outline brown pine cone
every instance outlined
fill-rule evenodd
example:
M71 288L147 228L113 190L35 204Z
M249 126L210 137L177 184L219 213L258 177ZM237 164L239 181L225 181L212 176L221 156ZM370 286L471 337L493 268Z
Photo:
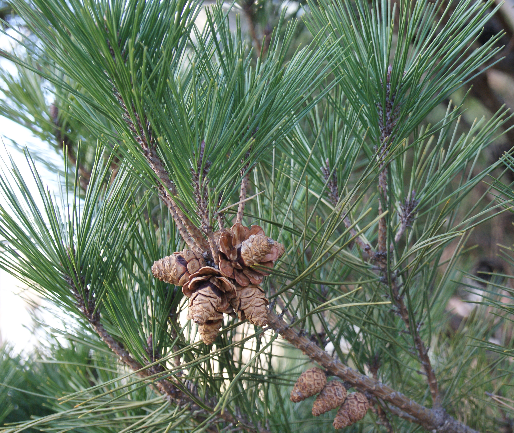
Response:
M262 288L256 285L250 285L246 287L236 287L236 297L231 299L231 304L241 321L247 320L253 324L262 327L267 325L267 309L266 307L269 303Z
M159 279L168 283L180 286L186 284L189 279L190 275L195 273L201 268L205 266L205 261L201 254L196 253L190 250L185 249L185 250L178 252L154 262L154 263L151 269L154 276Z
M290 400L293 402L299 402L320 392L325 386L327 382L325 372L318 368L311 368L302 373L295 384L290 396Z
M210 320L203 324L199 325L199 333L202 340L206 345L211 345L215 340L218 334L222 324L222 319L218 320Z
M216 233L220 251L220 260L219 265L221 273L226 277L235 279L239 285L245 287L251 284L258 285L262 282L264 276L268 274L264 271L251 268L253 266L258 265L272 268L274 263L284 252L284 246L281 244L264 235L264 231L261 227L254 225L249 228L239 223L235 223L231 229L226 229Z
M348 395L346 400L342 407L345 407L349 417L353 424L354 423L360 420L365 416L367 411L369 408L369 402L365 395L359 392L355 392Z
M318 416L338 407L343 404L347 396L347 392L346 389L342 383L338 381L331 381L326 385L316 399L313 405L312 412L313 416Z
M184 295L190 298L189 307L189 313L188 317L196 323L201 325L211 321L217 321L223 318L223 313L229 314L233 312L230 302L231 298L235 296L235 287L228 279L222 276L218 270L210 267L204 267L190 277L189 281L182 288Z
M350 393L339 410L334 421L334 428L339 429L351 425L361 420L365 416L367 411L369 408L369 402L364 394L358 392L356 393Z
M333 425L335 429L340 429L344 428L353 424L350 420L346 412L341 412L341 408L337 414L334 420Z

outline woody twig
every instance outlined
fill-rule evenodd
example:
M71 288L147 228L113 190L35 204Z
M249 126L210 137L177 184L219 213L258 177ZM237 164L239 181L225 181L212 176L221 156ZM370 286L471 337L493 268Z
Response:
M261 53L262 46L259 37L258 38L254 19L255 15L253 9L254 4L256 0L244 0L242 7L248 22L249 33L251 37L257 53Z
M157 188L161 199L167 206L173 218L181 236L189 247L194 251L201 253L207 250L208 244L201 232L190 220L184 213L180 201L177 196L177 191L175 185L172 181L157 151L156 141L154 137L149 123L147 119L141 119L134 108L133 104L129 104L132 110L130 111L122 96L113 83L113 92L115 97L123 110L123 118L131 133L133 138L141 148L146 159L149 165L159 179L160 183ZM116 62L116 56L111 42L108 38L107 42L113 60ZM122 51L122 57L126 58L126 53Z
M133 137L140 146L150 166L161 182L158 186L159 196L167 206L176 224L180 234L186 243L192 250L200 253L206 250L207 242L199 230L184 213L179 205L176 188L169 175L157 152L155 140L152 133L148 121L142 122L137 113L133 109L133 116L136 121L134 122L130 113L121 95L114 89L115 95L124 111L124 120L132 134Z
M242 178L240 191L238 208L236 218L236 223L242 223L246 201L247 190L249 181L248 162L241 171Z
M404 203L400 205L400 210L399 214L400 220L400 227L395 235L394 242L397 243L400 241L401 237L406 230L406 229L411 227L414 220L417 212L416 207L419 203L419 200L415 199L415 191L412 191L410 195L406 198Z
M386 429L388 433L394 433L394 430L388 418L386 413L382 407L378 399L374 398L372 400L374 404L371 409L377 416L378 420L378 424L382 425ZM372 376L375 380L379 380L378 371L381 365L380 358L376 353L372 361L369 365L369 369Z
M78 160L73 149L73 144L68 134L65 133L63 125L59 117L59 109L55 103L50 106L50 113L51 119L54 125L54 136L59 145L63 146L66 155L68 159L78 170L80 187L85 191L87 188L90 180L91 174Z
M428 354L428 350L420 336L420 325L412 322L407 305L405 303L398 274L390 272L391 256L387 248L387 216L385 215L379 219L377 252L374 256L382 275L382 280L391 290L391 297L396 309L396 313L400 316L413 339L418 358L425 372L435 408L440 407L440 398L437 379ZM378 183L379 199L379 214L382 214L388 203L389 194L387 182L387 164L388 148L394 137L394 129L398 121L399 106L395 106L395 95L390 86L392 69L390 65L387 73L385 107L379 102L378 107L380 135L380 145L378 149L377 156L380 170ZM402 206L401 225L395 237L398 241L406 228L412 224L415 214L415 209L418 203L412 194Z
M207 237L209 246L214 261L217 265L219 261L219 256L217 243L215 242L213 229L210 220L208 208L208 184L209 182L208 175L211 164L208 160L204 161L205 149L205 140L200 143L198 159L196 168L191 170L194 195L197 206L197 213L201 220L201 226L203 231Z

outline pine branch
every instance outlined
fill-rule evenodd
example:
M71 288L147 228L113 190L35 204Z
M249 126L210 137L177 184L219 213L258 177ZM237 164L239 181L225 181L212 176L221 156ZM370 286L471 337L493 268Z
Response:
M242 7L247 19L249 28L249 33L255 46L256 51L258 55L261 53L262 46L260 41L257 35L257 33L254 20L255 16L253 9L254 4L256 0L245 0Z
M377 402L376 404L371 407L371 410L376 414L379 419L378 424L382 425L386 429L388 433L394 433L394 429L389 421L385 412L382 408Z
M83 295L77 288L71 276L63 276L76 300L77 306L91 326L101 339L120 359L126 365L140 377L154 381L150 384L172 404L182 407L188 405L193 417L200 422L208 420L208 415L201 415L200 408L191 397L168 379L158 379L165 371L164 367L153 362L144 366L137 362L124 346L113 338L101 323L99 310L95 306L94 297L86 302L89 297L89 290L86 285L83 289ZM234 416L225 410L209 422L215 423L217 419L233 426L238 426L250 433L270 433L268 430L253 426L247 419L242 416L239 409L235 408L235 413L240 414ZM209 408L210 412L214 413L218 402L208 401L202 401L203 405ZM219 430L214 428L206 428L208 432L215 433ZM188 388L183 383L182 388ZM199 395L194 396L200 400ZM178 382L177 377L173 378Z
M441 403L440 398L437 379L428 354L428 349L425 345L420 336L418 326L414 326L411 322L408 309L404 301L404 296L400 294L400 289L395 274L391 278L390 285L393 295L393 301L397 309L400 316L405 324L407 329L413 336L416 350L420 361L426 374L432 397L434 407L440 407Z
M405 203L400 205L400 226L395 236L394 241L396 243L400 242L401 237L408 227L411 227L414 220L417 212L415 208L419 204L419 200L415 199L415 191L412 191L409 197L405 198Z
M183 212L180 208L175 185L171 180L156 150L155 141L148 121L146 118L144 127L139 116L132 105L134 115L136 119L136 124L134 124L127 106L121 95L113 83L113 92L124 112L124 120L136 141L140 146L151 168L157 175L162 184L158 185L159 195L167 206L176 224L181 236L188 246L193 250L202 253L205 249L205 240L198 229ZM115 54L110 40L106 39L112 59L116 62Z
M447 414L443 408L429 409L410 399L401 393L374 379L360 373L348 367L341 362L333 358L309 339L301 335L299 331L290 326L276 314L269 310L267 315L269 327L274 330L290 343L320 365L330 373L347 382L362 392L371 394L373 396L391 404L406 414L409 420L418 424L429 431L444 433L479 433Z
M200 218L202 230L207 237L209 246L213 260L217 265L219 262L219 256L218 247L214 237L214 234L209 215L208 204L209 199L208 194L208 188L209 180L208 176L211 165L211 162L207 160L204 163L205 147L205 141L201 141L196 170L195 169L191 169L192 180L194 196L197 206L197 214Z
M371 409L377 416L379 420L377 423L385 427L388 433L394 433L394 430L387 417L387 415L377 399L373 398L374 403L371 407ZM380 359L378 354L375 354L373 361L369 365L369 369L373 378L377 381L379 377L378 375L378 371L381 365Z
M416 419L412 416L403 411L395 406L389 405L390 406L386 406L388 411L389 412L394 415L398 417L408 421L412 423L416 423ZM379 401L379 400L372 397L376 400ZM384 405L386 404L382 402Z
M381 168L378 183L379 197L378 214L384 214L384 208L387 208L387 182L388 170L386 165L382 162L385 155L381 152L379 158L382 160L380 164ZM384 265L386 260L387 236L387 222L385 214L379 219L378 226L378 241L376 259L379 262Z
M225 217L223 211L219 209L222 199L222 195L220 194L217 202L215 215L217 219L218 225L218 229L222 231L225 227Z
M377 103L380 134L380 143L377 156L379 164L379 177L378 181L379 201L379 206L378 210L379 214L383 214L388 202L388 187L387 183L388 171L386 160L388 153L388 145L393 142L394 138L393 132L398 120L399 110L399 106L394 107L395 98L395 94L391 92L391 79L392 67L391 64L388 68L386 80L386 87L385 104ZM379 219L378 232L378 242L376 259L385 267L387 251L387 220L385 215Z

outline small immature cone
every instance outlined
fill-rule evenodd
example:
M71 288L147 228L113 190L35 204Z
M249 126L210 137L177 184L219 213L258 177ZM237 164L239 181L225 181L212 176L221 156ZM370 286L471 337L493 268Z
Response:
M154 262L154 263L151 269L154 276L161 280L171 284L182 286L188 282L190 275L195 273L201 268L205 266L205 261L201 254L185 249L185 250L178 252Z
M240 320L247 320L253 324L261 327L266 326L268 322L267 317L267 309L268 301L262 288L256 285L250 285L246 287L236 287L236 297L231 300L231 304L238 316Z
M327 382L325 372L318 368L311 368L302 373L295 384L290 396L290 400L293 402L299 402L320 392L325 386Z
M216 320L209 321L199 326L199 333L202 340L206 345L211 345L215 340L218 334L222 324L222 319Z
M369 407L369 402L364 394L358 392L356 393L352 393L348 395L345 401L339 410L334 421L334 428L339 429L353 424L364 418Z
M348 395L346 400L342 407L344 407L351 421L354 423L360 420L365 416L367 411L369 408L369 402L365 395L359 392L355 392Z
M347 396L347 392L346 389L342 383L338 381L331 381L326 385L316 399L313 405L312 412L313 416L318 416L338 407L343 404Z

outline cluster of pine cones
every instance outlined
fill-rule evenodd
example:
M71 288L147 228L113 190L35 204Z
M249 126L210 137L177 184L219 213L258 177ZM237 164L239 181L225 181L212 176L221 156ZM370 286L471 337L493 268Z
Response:
M334 380L327 383L325 372L317 368L312 368L302 373L298 379L290 395L290 400L295 403L320 393L313 404L312 413L316 417L340 406L333 423L334 429L341 429L357 422L363 418L369 408L369 402L365 395L358 392L348 394L346 389L342 383Z
M284 253L284 246L265 235L262 228L255 225L247 228L237 222L231 229L224 229L215 233L215 238L219 251L219 265L208 266L204 255L186 249L156 261L152 267L152 272L155 277L171 284L182 286L182 293L190 299L188 318L199 324L199 333L204 343L208 345L213 343L221 327L224 314L237 315L240 320L246 320L261 327L267 325L267 309L268 301L260 285L267 273L260 268L256 270L255 265L271 268L276 260Z

